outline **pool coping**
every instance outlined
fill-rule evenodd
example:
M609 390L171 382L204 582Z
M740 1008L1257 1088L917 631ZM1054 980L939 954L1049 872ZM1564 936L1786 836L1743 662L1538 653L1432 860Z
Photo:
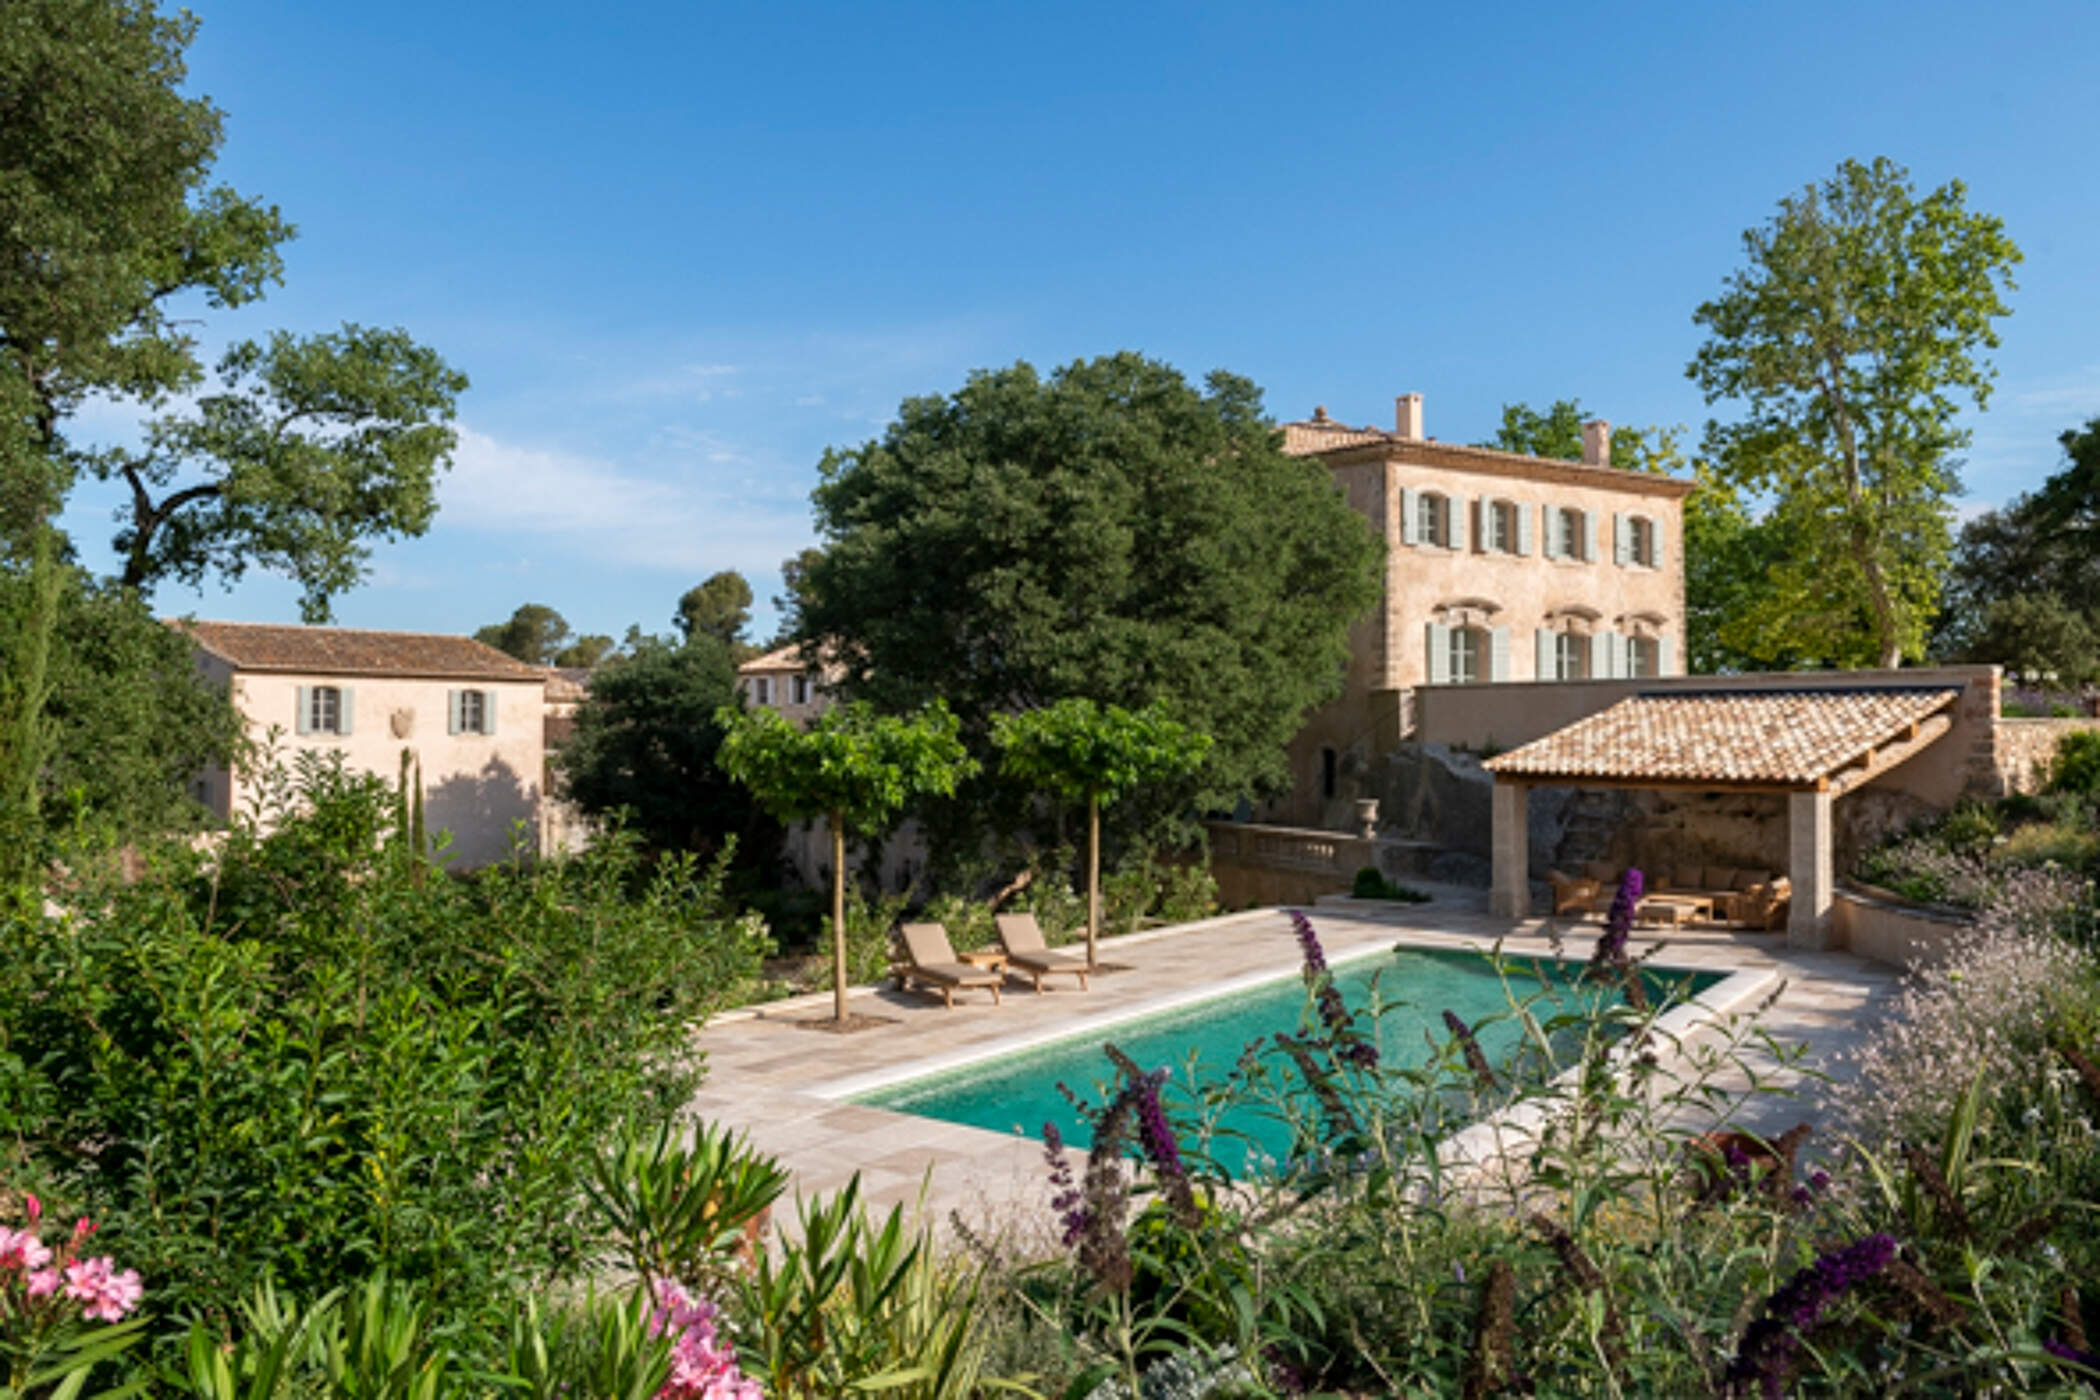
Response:
M964 1049L814 1084L801 1091L814 1097L835 1101L856 1101L866 1095L1057 1044L1089 1039L1119 1026L1289 980L1293 972L1266 969L1197 988L1190 988L1075 1022L980 1043ZM1742 1006L1763 996L1781 978L1774 969L1690 963L1659 957L1642 961L1643 970L1721 975L1721 979L1694 998L1666 1012L1655 1020L1652 1032L1676 1042L1734 1014ZM1459 949L1492 956L1503 940L1407 929L1390 943L1374 943L1329 957L1329 966L1339 966L1409 948L1449 951ZM1506 954L1512 958L1586 961L1572 954L1582 935L1569 938L1569 952L1562 954L1526 952ZM1512 1110L1503 1110L1464 1129L1453 1141L1490 1125ZM924 1116L878 1104L864 1106L908 1118ZM1211 926L1248 916L1236 915L1180 928ZM990 1133L995 1130L953 1125Z

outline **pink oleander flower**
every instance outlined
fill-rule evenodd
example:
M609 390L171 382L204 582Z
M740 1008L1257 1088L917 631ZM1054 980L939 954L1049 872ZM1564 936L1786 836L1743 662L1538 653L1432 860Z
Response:
M104 1256L68 1264L64 1269L66 1297L82 1302L84 1318L115 1323L119 1321L138 1304L144 1292L136 1270L115 1273L113 1259Z
M51 1253L32 1230L16 1231L0 1228L0 1269L17 1269L33 1271L43 1268L51 1259Z
M26 1217L29 1223L33 1226L39 1222L42 1212L42 1204L39 1198L33 1194L25 1194L23 1199Z
M714 1323L719 1311L711 1301L693 1297L673 1281L659 1281L655 1286L656 1308L650 1326L651 1335L675 1334L671 1372L657 1400L764 1400L759 1386L740 1372L732 1346L721 1338Z
M59 1272L55 1269L46 1268L29 1274L27 1278L27 1294L30 1299L40 1299L48 1297L56 1293L60 1287L61 1279Z

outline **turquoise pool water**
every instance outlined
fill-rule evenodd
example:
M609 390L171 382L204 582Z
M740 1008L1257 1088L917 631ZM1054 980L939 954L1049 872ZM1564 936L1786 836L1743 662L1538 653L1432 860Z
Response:
M862 1095L861 1103L997 1131L1040 1137L1045 1123L1054 1122L1070 1144L1090 1146L1088 1127L1056 1087L1063 1082L1090 1104L1115 1074L1101 1047L1110 1041L1146 1070L1167 1067L1180 1104L1226 1075L1247 1046L1280 1032L1295 1033L1307 1014L1305 984L1300 976L1288 975L1258 987ZM1334 976L1347 1004L1360 1012L1377 1007L1376 1030L1382 1064L1401 1066L1424 1065L1450 1036L1441 1015L1448 1008L1469 1023L1490 1060L1502 1062L1519 1049L1524 1035L1510 999L1543 998L1531 1010L1541 1023L1620 996L1579 978L1581 964L1548 959L1505 959L1509 986L1482 954L1467 951L1404 949L1338 964ZM1235 1171L1244 1164L1250 1144L1275 1157L1288 1151L1288 1131L1281 1122L1257 1108L1233 1107L1220 1122L1228 1131L1210 1145L1220 1162ZM1643 975L1652 1002L1688 997L1720 980L1719 975L1649 969Z

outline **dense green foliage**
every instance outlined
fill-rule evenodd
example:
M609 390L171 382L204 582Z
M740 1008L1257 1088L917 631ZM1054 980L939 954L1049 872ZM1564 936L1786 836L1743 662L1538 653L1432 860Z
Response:
M1772 223L1743 236L1748 265L1694 315L1710 335L1687 369L1710 403L1738 404L1739 419L1709 424L1705 450L1724 482L1769 494L1793 551L1766 573L1764 594L1725 630L1732 644L1756 657L1793 652L1828 664L1893 666L1921 654L1951 546L1950 499L1959 490L1953 459L1968 437L1956 424L1960 397L1984 406L1995 374L1982 352L1998 344L1994 322L2009 312L2003 298L2020 255L1997 218L1969 211L1959 181L1919 197L1900 165L1844 161L1833 177L1785 199Z
M2074 685L2100 678L2100 417L2061 436L2066 462L2036 490L1971 520L1962 530L1955 550L1942 613L1934 642L1935 653L1952 659L1997 663L2020 675Z
M116 540L125 586L143 590L164 579L238 578L248 567L269 567L298 579L308 619L325 621L332 597L361 579L371 540L423 534L435 509L434 480L454 449L453 408L466 379L402 331L347 325L333 333L236 341L207 374L194 328L196 306L225 311L255 300L282 275L281 246L294 232L276 209L209 182L222 137L221 115L208 99L184 95L184 54L197 24L187 13L166 17L151 0L22 0L0 16L0 291L0 532L19 544L55 509L83 473L126 487L124 525ZM68 439L68 418L94 393L152 408L137 449L96 449Z
M191 797L190 782L208 766L228 764L242 748L241 722L227 695L199 677L189 641L153 617L137 596L115 585L96 582L79 568L53 563L49 570L51 642L41 670L45 682L40 756L33 768L33 803L15 795L3 804L17 830L10 849L48 853L45 827L70 828L86 822L126 839L198 827L205 812ZM37 571L0 568L0 697L12 697L38 669L31 621L37 608ZM20 733L20 715L0 719L0 736Z
M658 850L709 852L728 837L741 839L746 864L767 865L778 847L779 829L755 809L747 791L717 766L725 729L719 713L736 702L736 667L726 646L710 634L699 634L681 644L643 637L629 652L602 665L593 675L589 695L578 711L576 732L555 754L564 790L585 812L608 817L625 811L630 827Z
M697 634L706 634L720 641L742 660L747 649L745 638L753 596L749 583L734 570L718 572L680 596L674 620L682 635L689 638Z
M1369 612L1379 596L1379 539L1336 493L1324 464L1286 457L1252 383L1218 372L1199 390L1171 367L1127 353L1072 364L1044 377L1026 364L976 374L953 395L909 399L880 440L826 454L814 498L823 550L800 575L798 637L835 647L848 692L894 711L944 699L985 772L928 818L936 842L975 850L991 828L1015 829L1028 818L1031 794L1002 781L988 751L992 716L1078 696L1135 709L1159 700L1215 745L1191 784L1124 811L1139 824L1275 792L1284 783L1283 752L1308 708L1338 693L1349 624Z
M660 1121L683 1102L700 1072L686 1041L692 1025L754 980L767 947L763 924L734 914L721 898L721 871L674 859L645 874L630 842L614 837L586 858L486 869L470 881L430 873L390 838L401 822L395 795L376 780L312 761L270 785L271 833L237 825L216 855L158 846L136 884L92 877L106 863L74 851L64 917L12 916L0 961L0 1117L8 1180L93 1215L150 1281L157 1311L222 1321L265 1278L308 1298L381 1269L415 1283L441 1318L483 1316L522 1286L575 1276L594 1243L575 1223L582 1176L615 1125Z

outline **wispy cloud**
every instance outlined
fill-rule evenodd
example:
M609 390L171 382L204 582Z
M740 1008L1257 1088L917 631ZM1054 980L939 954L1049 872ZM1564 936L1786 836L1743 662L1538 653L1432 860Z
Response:
M482 533L538 536L571 553L618 565L687 572L725 567L765 573L809 541L807 504L799 497L731 492L697 472L642 471L615 462L559 450L504 441L463 426L453 469L440 488L441 523Z
M2092 364L2065 375L2055 376L2010 395L2013 406L2024 414L2076 415L2082 418L2100 413L2100 364Z

